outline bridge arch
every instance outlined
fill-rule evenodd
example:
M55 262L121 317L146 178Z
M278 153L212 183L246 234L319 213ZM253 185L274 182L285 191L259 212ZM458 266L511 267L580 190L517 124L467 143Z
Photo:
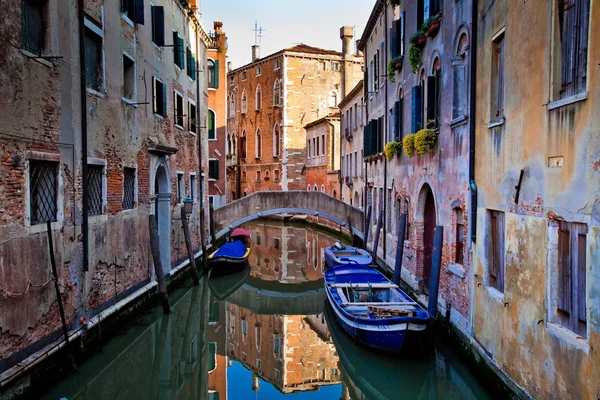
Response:
M320 217L348 228L348 219L352 225L353 234L363 239L364 214L362 210L339 200L323 192L306 190L308 191L259 191L227 204L215 210L213 215L215 231L215 235L217 239L224 236L230 231L243 224L256 219L277 214L306 214Z

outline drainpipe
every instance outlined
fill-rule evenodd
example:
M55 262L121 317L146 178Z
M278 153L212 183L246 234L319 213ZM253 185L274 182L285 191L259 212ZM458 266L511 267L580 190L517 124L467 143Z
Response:
M386 264L386 250L387 228L386 224L387 218L387 194L388 190L387 183L387 170L388 162L387 157L384 156L384 189L382 194L384 198L383 201L383 256L384 269ZM385 8L384 21L384 38L386 38L384 48L384 71L387 71L389 42L388 31L388 10L389 8L386 2ZM384 74L385 84L385 94L384 127L385 131L383 133L385 139L387 137L389 130L388 105L388 78Z
M470 94L469 117L470 121L469 130L469 179L471 194L471 214L470 218L471 226L471 239L472 243L476 243L477 227L477 195L478 189L475 180L475 144L476 134L475 130L476 102L476 89L475 85L476 81L476 58L477 41L478 5L477 0L473 0L472 9L471 33L470 74Z
M84 12L84 0L78 0L79 34L80 81L80 94L81 116L81 135L82 169L82 189L83 193L82 200L82 225L83 247L83 272L88 271L89 253L88 209L89 204L88 197L88 166L87 157L88 153L87 144L87 110L86 101L87 97L86 86L86 71L85 48L85 35Z

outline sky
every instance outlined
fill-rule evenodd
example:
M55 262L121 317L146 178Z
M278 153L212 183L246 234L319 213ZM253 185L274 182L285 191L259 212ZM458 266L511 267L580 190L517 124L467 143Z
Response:
M261 41L260 56L263 57L299 43L327 49L341 51L340 28L346 25L355 27L355 40L360 37L376 0L203 0L202 5L202 22L206 30L213 31L213 21L222 21L228 40L228 61L232 62L233 69L251 62L251 47L254 43L254 32L255 20L263 29L263 37Z

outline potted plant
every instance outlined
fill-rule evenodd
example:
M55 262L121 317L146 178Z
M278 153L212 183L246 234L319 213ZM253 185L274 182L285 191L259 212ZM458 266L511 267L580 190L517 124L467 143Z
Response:
M414 156L415 148L415 134L410 134L406 136L405 136L402 141L402 146L404 150L405 155L412 158Z
M409 46L408 53L409 60L411 67L412 72L415 73L417 72L419 67L421 63L421 52L419 48L414 44L411 42Z
M428 37L434 37L437 33L439 31L441 18L441 13L431 17L426 21L424 25L428 26L427 27L425 34Z
M400 152L402 147L402 145L398 140L395 140L388 142L385 146L384 150L384 154L389 161L390 161L396 156L400 156Z
M430 129L422 129L415 134L414 141L414 146L416 150L419 155L424 155L427 153L433 152L435 148L437 140L437 136L434 130Z

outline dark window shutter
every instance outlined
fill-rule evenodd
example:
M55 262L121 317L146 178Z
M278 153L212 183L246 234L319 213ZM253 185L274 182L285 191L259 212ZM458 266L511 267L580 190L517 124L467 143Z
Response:
M214 88L217 89L219 88L219 60L215 60L214 63Z
M403 56L404 54L404 21L405 12L403 11L400 15L400 19L394 22L397 26L396 31L398 36L397 45L397 54Z
M570 231L563 226L559 227L558 244L558 250L559 254L558 259L558 309L568 314L570 314L572 310L572 275L571 277L572 267L570 245Z
M399 138L400 136L400 107L400 101L396 101L394 105L394 123L395 121L394 128L394 138Z
M428 0L417 0L417 30L420 28L424 21L424 2Z
M144 23L144 0L134 0L134 22L143 25Z
M403 109L404 107L403 100L402 97L399 101L397 122L398 128L398 136L396 137L400 138L403 136L404 126L404 120Z
M152 90L153 108L153 113L157 113L158 107L157 102L156 83L156 78L154 77L152 77Z
M395 20L390 29L390 33L391 41L390 40L391 46L391 50L390 48L392 58L395 58L398 54L397 49L398 51L398 37L397 24Z
M164 83L161 84L162 88L162 114L161 114L164 118L167 114L167 85Z
M152 33L153 37L152 39L155 44L159 46L164 46L165 42L164 12L164 6L152 6Z
M412 88L411 117L411 129L412 133L416 133L420 129L422 118L422 106L421 108L422 100L422 86L415 86Z
M587 322L586 309L586 246L587 248L586 239L586 233L580 229L577 236L577 259L578 265L577 276L578 274L577 283L577 302L578 308L577 322ZM578 329L578 333L585 334L585 330Z
M214 175L215 179L219 180L219 160L215 160L214 163Z
M430 16L434 16L438 14L440 11L440 0L430 0L429 12Z
M368 80L368 65L364 65L363 67L364 69L363 88L364 93L366 99L368 96L369 89Z
M436 107L436 80L435 76L427 76L427 97L426 101L427 103L427 112L426 127L428 127L429 121L437 119L435 113Z
M193 54L191 56L191 76L192 80L196 80L197 76L196 60Z
M173 31L172 33L173 53L173 59L175 64L178 65L178 48L177 50L178 44L178 37L177 32Z
M192 59L191 52L189 48L186 48L186 57L187 73L190 78L192 78L193 77L192 72L193 74Z
M127 10L128 1L126 0L121 0L121 12L126 12Z
M182 70L185 69L185 52L184 39L178 37L178 44L177 48L179 55L179 59L178 57L179 62L179 66Z
M383 151L383 143L384 123L383 116L379 118L378 126L377 145L377 153L379 153Z

